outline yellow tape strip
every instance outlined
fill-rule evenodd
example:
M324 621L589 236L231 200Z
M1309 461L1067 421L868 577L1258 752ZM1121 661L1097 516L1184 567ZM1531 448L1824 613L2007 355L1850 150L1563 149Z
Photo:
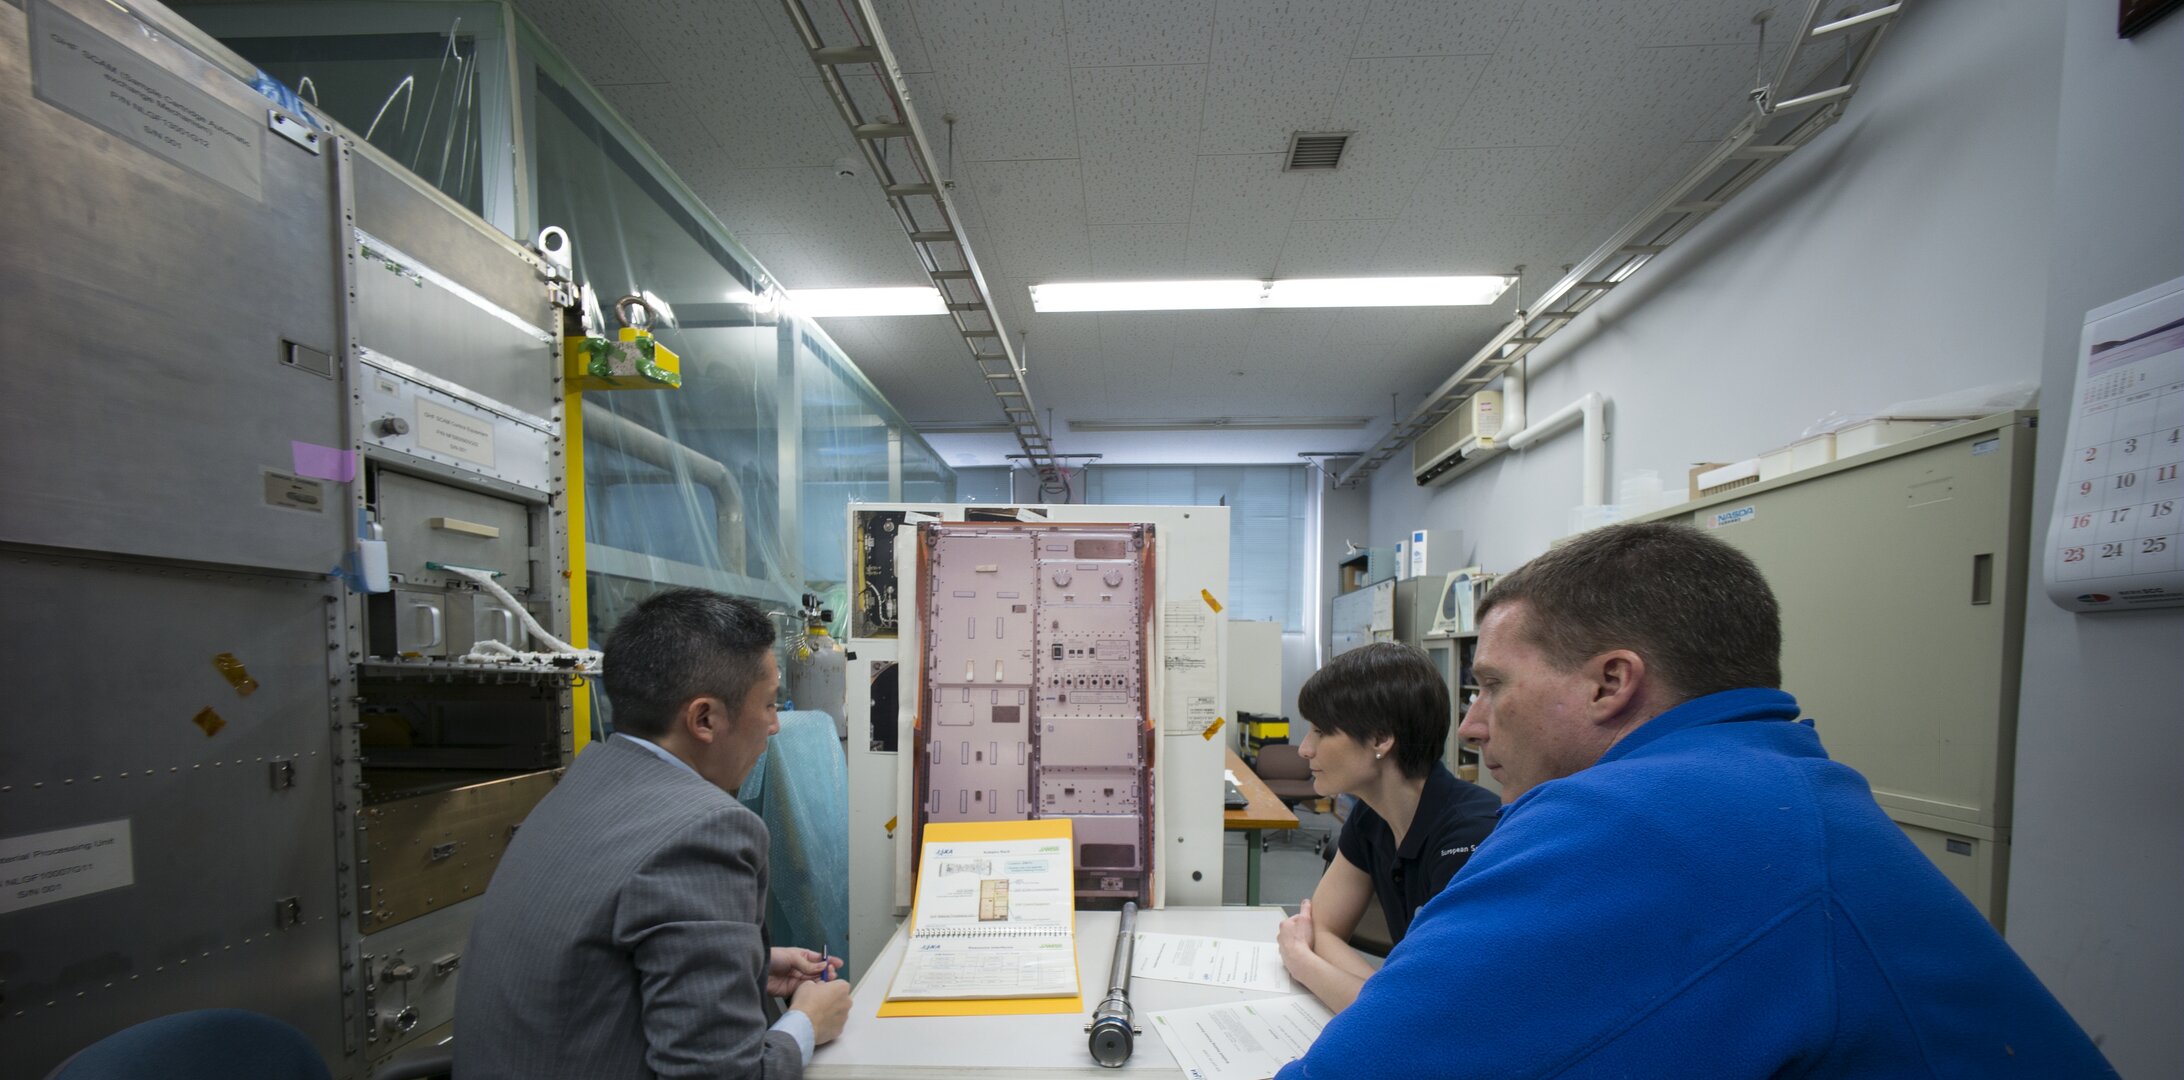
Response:
M1223 606L1208 589L1201 589L1201 596L1214 613L1218 613L1223 610Z
M1207 727L1202 733L1202 738L1210 741L1221 729L1224 726L1225 718L1217 716L1214 722Z
M192 720L204 733L208 737L212 737L226 725L227 721L222 717L210 706L206 706L193 716Z

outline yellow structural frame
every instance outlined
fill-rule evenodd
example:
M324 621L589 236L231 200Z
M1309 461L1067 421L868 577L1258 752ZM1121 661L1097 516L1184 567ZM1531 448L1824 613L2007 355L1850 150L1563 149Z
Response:
M578 649L588 648L588 584L585 555L587 540L584 470L582 392L572 380L564 380L564 436L566 533L568 540L566 567L570 593L568 642ZM591 741L591 691L585 680L580 680L572 691L572 725L571 756L581 752Z

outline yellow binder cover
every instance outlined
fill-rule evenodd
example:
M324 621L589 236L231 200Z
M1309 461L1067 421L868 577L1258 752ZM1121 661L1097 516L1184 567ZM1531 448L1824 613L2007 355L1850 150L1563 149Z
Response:
M943 873L935 849L951 846L1029 841L1060 841L1063 879L1068 885L1069 913L1059 921L1069 960L1070 981L1077 984L1077 992L1065 996L969 997L888 997L876 1012L881 1017L1060 1014L1083 1012L1084 1007L1076 961L1073 892L1073 834L1069 818L1020 821L929 823L922 838L919 874L909 925L913 941L923 931L928 935L948 935L948 919L930 899L934 891L933 880ZM1011 914L1007 877L982 878L971 917L981 922L1006 922ZM899 965L895 976L899 982L903 973ZM911 958L906 946L905 963Z

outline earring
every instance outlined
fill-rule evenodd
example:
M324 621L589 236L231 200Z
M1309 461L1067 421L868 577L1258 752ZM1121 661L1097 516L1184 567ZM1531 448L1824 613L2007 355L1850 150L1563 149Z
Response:
M1382 752L1376 752L1375 756L1375 760L1381 760L1384 755Z

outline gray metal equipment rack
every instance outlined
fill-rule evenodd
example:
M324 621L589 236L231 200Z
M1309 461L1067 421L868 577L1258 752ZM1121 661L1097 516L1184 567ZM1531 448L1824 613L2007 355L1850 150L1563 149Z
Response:
M0 1038L10 1075L36 1076L106 1033L191 1007L240 1006L277 1016L307 1033L340 1076L353 1076L447 1026L473 906L515 827L569 760L571 669L561 663L464 660L475 639L528 647L519 617L447 566L485 568L551 634L568 637L560 306L568 301L565 264L522 247L362 144L280 109L244 82L249 68L154 4L132 11L98 0L0 4L0 206L0 329L11 344L0 418L0 623L15 669L0 784Z

